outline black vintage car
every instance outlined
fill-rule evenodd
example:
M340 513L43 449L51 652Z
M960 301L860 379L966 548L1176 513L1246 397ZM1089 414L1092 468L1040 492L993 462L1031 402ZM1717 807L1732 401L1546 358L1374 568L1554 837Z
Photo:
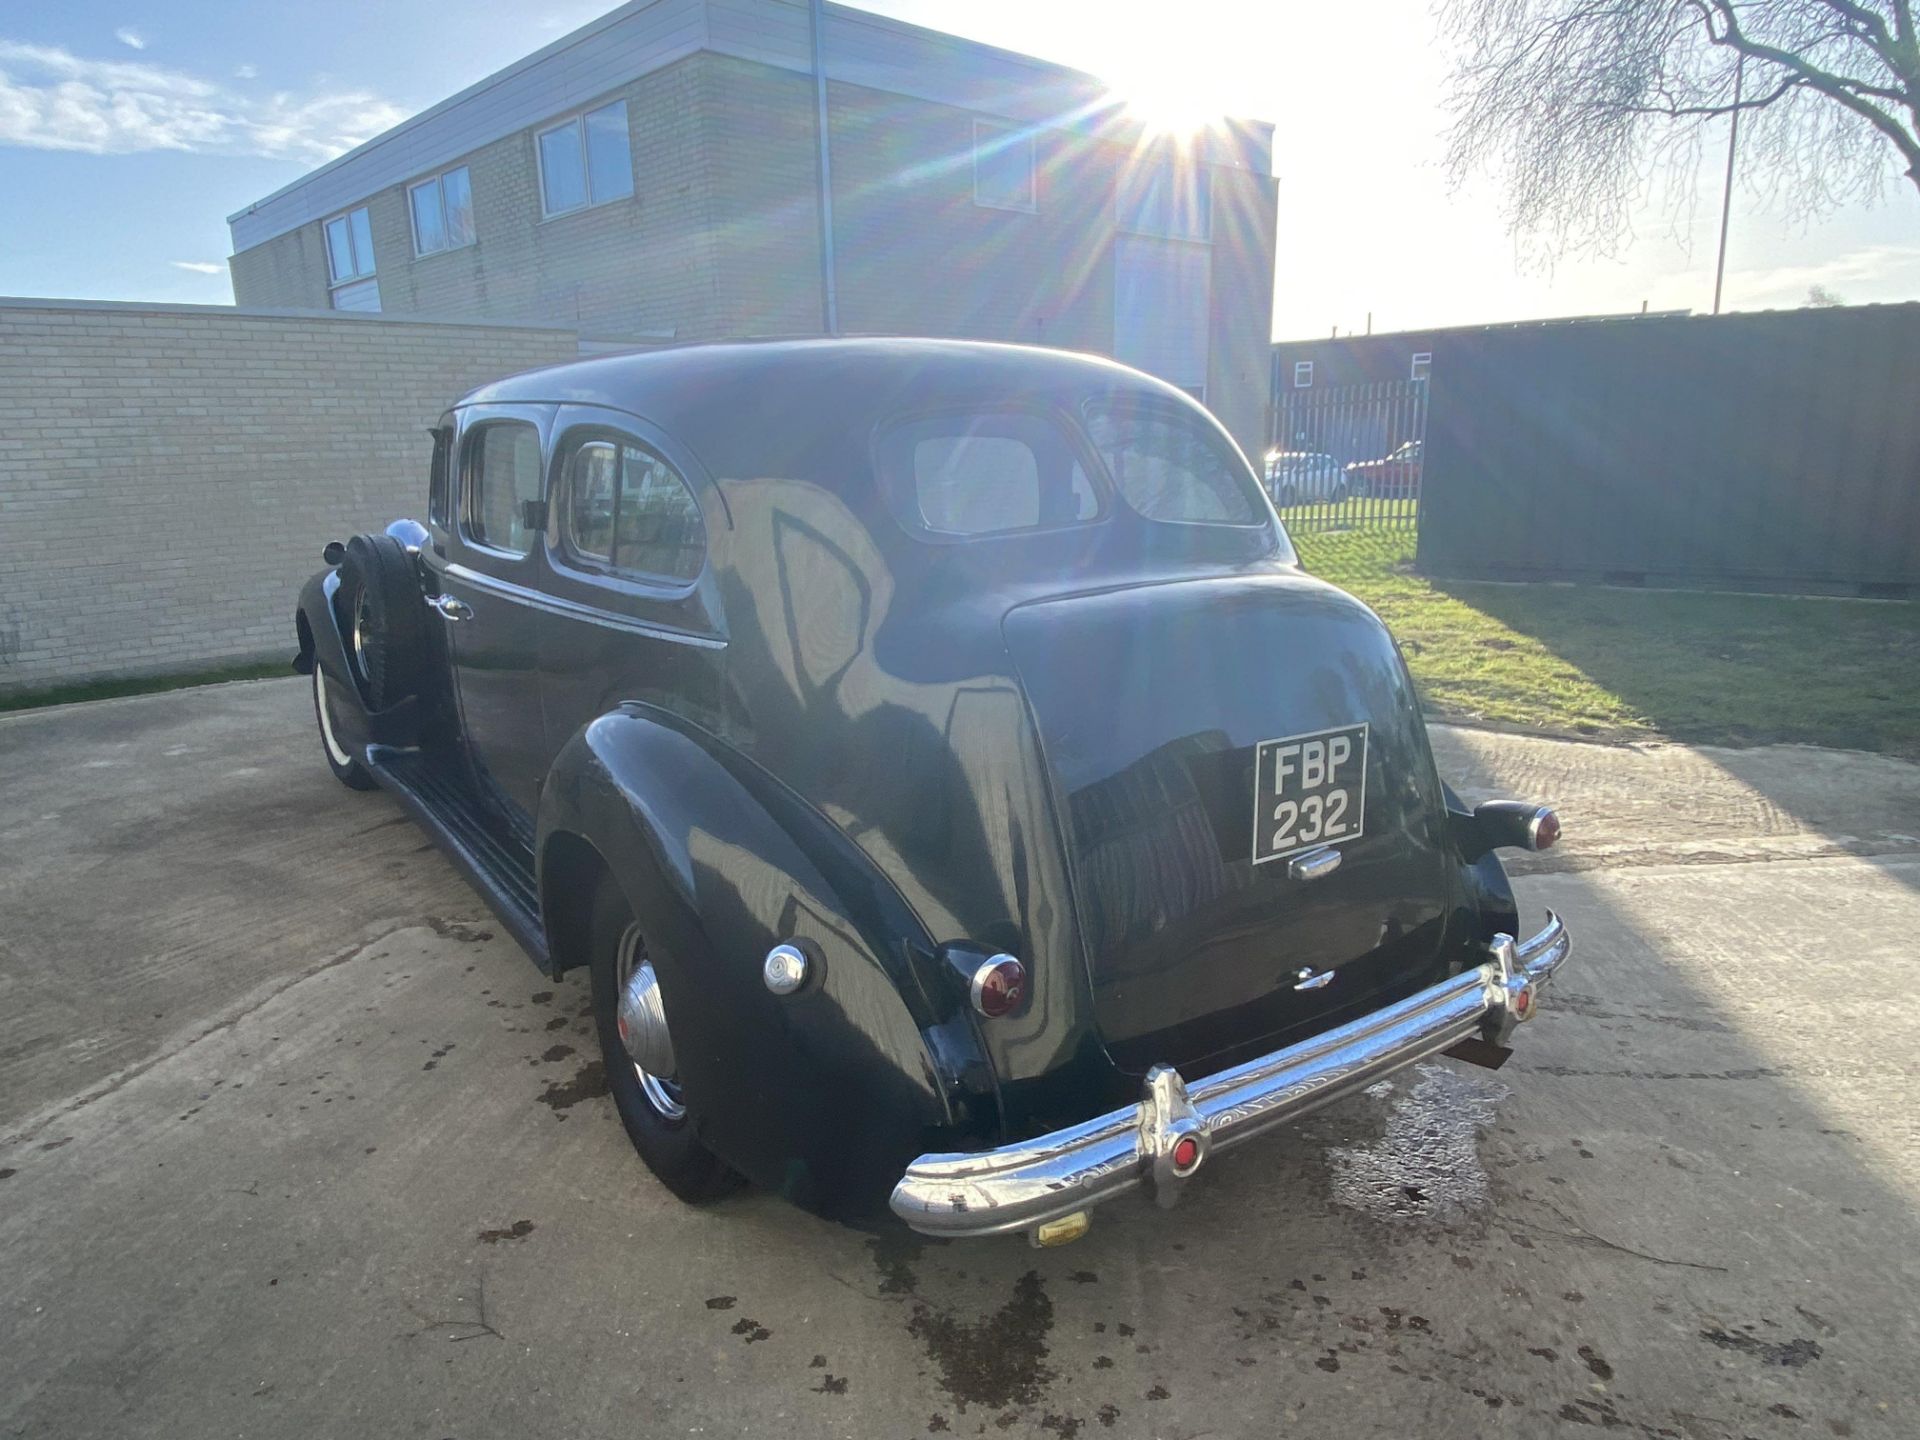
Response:
M1206 411L1175 389L1107 361L1037 349L927 340L726 343L591 360L505 379L466 396L436 428L426 519L334 546L298 604L298 669L310 673L327 762L346 785L386 787L459 865L542 970L586 970L613 1100L641 1156L678 1196L699 1201L746 1179L823 1213L856 1215L881 1203L925 1233L1074 1239L1094 1204L1141 1185L1168 1204L1213 1153L1437 1051L1494 1064L1569 947L1557 918L1520 943L1515 901L1494 849L1552 843L1552 812L1508 801L1465 810L1437 775L1414 692L1391 637L1364 605L1303 573L1250 465Z

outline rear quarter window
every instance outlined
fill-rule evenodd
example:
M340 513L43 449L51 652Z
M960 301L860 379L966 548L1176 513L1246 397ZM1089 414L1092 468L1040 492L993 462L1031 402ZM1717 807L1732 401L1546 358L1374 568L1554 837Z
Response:
M595 435L572 441L566 455L565 544L572 558L625 579L681 584L696 579L705 562L708 540L698 504L682 477L664 458L622 435Z

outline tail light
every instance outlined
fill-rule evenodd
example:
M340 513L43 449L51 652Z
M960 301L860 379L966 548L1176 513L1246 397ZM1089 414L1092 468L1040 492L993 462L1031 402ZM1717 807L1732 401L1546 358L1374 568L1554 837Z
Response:
M975 1010L986 1018L1002 1018L1017 1009L1025 997L1027 979L1024 967L1016 957L1002 953L987 958L973 973L970 983L970 1000Z

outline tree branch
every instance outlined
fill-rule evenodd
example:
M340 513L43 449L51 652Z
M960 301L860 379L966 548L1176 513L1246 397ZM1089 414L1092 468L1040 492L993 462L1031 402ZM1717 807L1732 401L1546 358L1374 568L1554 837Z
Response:
M1851 87L1846 79L1811 63L1802 56L1748 37L1740 27L1733 0L1688 0L1705 15L1709 4L1724 26L1724 34L1714 35L1710 17L1705 24L1710 41L1747 56L1767 61L1802 77L1806 85L1862 117L1894 143L1908 163L1908 175L1920 185L1920 141L1894 117L1857 93L1858 81Z

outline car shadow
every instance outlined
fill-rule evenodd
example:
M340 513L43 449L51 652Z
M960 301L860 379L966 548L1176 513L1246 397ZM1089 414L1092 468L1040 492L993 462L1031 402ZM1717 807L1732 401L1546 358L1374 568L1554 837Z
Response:
M1825 986L1799 972L1795 933L1742 974L1719 964L1719 942L1752 902L1743 893L1709 895L1680 867L1665 871L1537 877L1522 884L1523 906L1563 908L1578 931L1576 958L1500 1073L1439 1060L1415 1067L1210 1164L1175 1210L1128 1198L1100 1209L1088 1238L1060 1250L1034 1250L1013 1239L935 1243L898 1229L867 1234L808 1220L801 1241L881 1337L854 1381L887 1385L904 1402L916 1366L938 1397L926 1430L1167 1433L1339 1433L1421 1435L1539 1434L1561 1424L1707 1438L1779 1433L1786 1418L1837 1435L1894 1434L1886 1407L1914 1390L1910 1288L1920 1276L1920 1221L1892 1174L1903 1164L1894 1122L1875 1123L1874 1065L1838 1085L1827 1061L1830 1033L1869 1016L1818 1012ZM1885 870L1842 858L1864 898L1912 911L1914 901ZM790 1211L754 1199L731 1217L768 1244L794 1224ZM1894 984L1898 957L1888 945L1859 948L1861 985ZM1881 1078L1899 1085L1900 1062L1889 1058Z
M1678 611L1663 603L1670 598L1623 589L1498 585L1440 581L1436 588L1535 640L1573 671L1623 699L1665 739L1693 745L1694 776L1676 756L1650 761L1638 771L1652 788L1637 795L1622 785L1608 795L1617 819L1628 816L1653 842L1735 838L1741 830L1717 825L1714 814L1741 812L1739 825L1769 844L1793 832L1825 837L1831 850L1867 855L1920 852L1920 735L1914 731L1910 707L1890 705L1894 689L1920 660L1920 606L1764 596L1691 595ZM1867 625L1883 638L1874 676L1853 673L1829 684L1823 670L1830 652L1862 653L1859 637L1840 633ZM1669 627L1657 654L1623 642L1623 634L1656 625ZM1683 671L1664 658L1679 649L1695 657ZM1792 628L1780 625L1781 607L1794 607Z

